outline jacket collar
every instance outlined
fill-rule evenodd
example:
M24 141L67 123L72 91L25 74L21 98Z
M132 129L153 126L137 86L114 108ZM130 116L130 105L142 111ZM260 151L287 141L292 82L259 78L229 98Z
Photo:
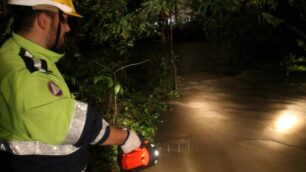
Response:
M64 56L64 54L60 54L52 51L41 46L19 35L15 33L13 33L12 36L13 40L20 46L26 50L35 57L38 58L42 59L55 63Z

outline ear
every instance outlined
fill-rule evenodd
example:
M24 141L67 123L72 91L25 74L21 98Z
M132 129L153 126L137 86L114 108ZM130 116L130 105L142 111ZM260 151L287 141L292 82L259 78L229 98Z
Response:
M43 30L44 30L48 29L50 24L51 24L51 18L46 14L42 12L43 13L38 13L36 18L38 26Z

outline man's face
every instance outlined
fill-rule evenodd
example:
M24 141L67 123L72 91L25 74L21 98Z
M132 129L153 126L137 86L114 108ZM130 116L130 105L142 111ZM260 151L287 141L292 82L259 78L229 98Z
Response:
M55 16L51 18L51 21L50 28L48 36L47 41L48 48L54 48L55 43L57 38L57 34L59 25L60 23L61 30L60 34L58 39L59 39L57 44L55 48L58 50L63 51L65 47L65 35L70 31L70 27L67 21L68 21L68 15L64 14L63 13L63 18L64 19L60 20L60 17L58 13L57 12Z

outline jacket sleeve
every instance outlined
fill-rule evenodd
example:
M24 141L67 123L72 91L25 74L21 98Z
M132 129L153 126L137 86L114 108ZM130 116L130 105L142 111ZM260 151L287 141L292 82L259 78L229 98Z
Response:
M50 144L69 144L77 146L81 146L89 144L101 144L106 140L109 134L109 127L102 117L98 114L87 104L76 100L72 97L68 88L64 80L53 75L40 72L35 72L24 76L17 93L17 101L21 101L17 104L20 105L19 109L22 109L22 115L23 123L27 133L32 140L44 142Z

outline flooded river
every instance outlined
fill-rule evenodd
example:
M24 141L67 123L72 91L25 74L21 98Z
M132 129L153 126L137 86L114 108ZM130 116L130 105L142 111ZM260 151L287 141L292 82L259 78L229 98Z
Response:
M223 75L199 69L211 66L209 62L200 59L204 55L192 49L193 57L188 57L188 53L181 49L183 78L180 90L180 97L171 101L171 110L163 117L167 120L160 128L157 135L156 142L160 147L161 155L159 163L155 166L144 171L149 172L277 172L306 172L306 90L292 83L284 76L273 73L252 70L244 71L234 75ZM201 46L196 44L192 47Z

